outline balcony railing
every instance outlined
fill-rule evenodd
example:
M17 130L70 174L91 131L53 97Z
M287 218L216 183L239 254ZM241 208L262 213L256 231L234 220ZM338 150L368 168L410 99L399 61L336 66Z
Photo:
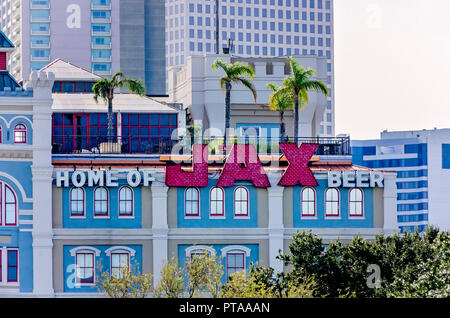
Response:
M65 135L63 136L53 136L53 144L52 153L57 154L171 154L174 145L178 143L176 154L190 154L193 143L199 144L203 143L209 145L209 154L214 155L225 155L232 144L253 144L259 154L277 155L281 155L282 153L279 147L279 142L293 142L297 141L297 144L306 143L318 143L319 145L315 155L324 156L347 156L351 154L350 149L350 137L301 137L296 139L292 138L281 140L277 137L270 138L264 137L231 137L227 143L228 147L224 147L223 138L201 139L190 138L190 141L182 137L178 140L174 140L169 137L137 136L114 137L110 140L105 136L89 136Z

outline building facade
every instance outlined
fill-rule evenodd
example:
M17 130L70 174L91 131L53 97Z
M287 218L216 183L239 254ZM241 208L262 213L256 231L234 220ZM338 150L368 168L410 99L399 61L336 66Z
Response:
M148 95L165 95L165 88L157 80L165 77L165 68L161 64L164 57L164 42L163 17L156 18L164 7L163 1L140 0L130 5L129 1L111 0L12 0L4 0L0 8L2 17L1 27L17 48L9 60L10 69L14 77L20 80L27 80L32 71L41 69L51 61L60 58L70 61L101 76L108 76L122 70L127 76L141 79L146 86Z
M92 84L99 76L59 58L31 75L26 89L22 88L6 70L0 70L0 172L0 293L5 296L30 296L65 297L98 295L97 283L99 274L118 275L124 267L138 267L142 273L153 273L153 283L157 285L164 262L172 256L181 264L204 250L221 255L224 268L223 282L234 272L248 269L251 263L272 266L277 271L284 271L283 263L276 259L280 250L286 252L293 235L298 231L310 230L322 236L325 244L336 239L348 241L358 234L367 239L374 239L377 234L391 234L397 231L395 173L360 167L352 164L350 153L342 144L321 144L313 139L300 145L292 143L278 144L285 159L272 155L257 145L239 141L225 153L208 151L208 157L202 156L210 145L198 143L192 146L178 135L178 131L185 131L184 110L173 105L159 102L151 98L119 93L114 96L114 137L106 138L106 105L93 101ZM1 33L0 65L6 65L6 57L13 49L12 43ZM178 144L194 153L173 151Z
M388 169L397 171L397 215L399 227L402 232L418 229L422 231L429 225L437 226L442 230L450 230L450 221L448 209L450 202L448 195L450 188L450 129L444 129L426 130L391 132L383 131L379 140L352 140L353 162L357 164L376 169Z
M334 47L333 0L228 0L219 2L219 36L220 54L223 47L228 47L228 39L233 40L234 45L231 50L232 55L238 57L259 57L314 56L326 58L326 76L324 81L327 85L330 92L319 130L321 136L335 136L334 123ZM215 37L216 27L215 1L205 0L168 0L166 4L166 62L168 67L186 65L188 56L216 53L216 41Z

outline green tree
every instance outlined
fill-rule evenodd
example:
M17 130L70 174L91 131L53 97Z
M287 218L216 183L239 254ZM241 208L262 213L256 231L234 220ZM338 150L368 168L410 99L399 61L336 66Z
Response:
M294 97L292 93L286 90L281 91L277 95L277 91L282 88L272 83L270 83L266 86L275 93L270 94L269 101L269 106L270 110L274 111L278 111L280 116L280 136L283 141L285 138L285 132L284 113L288 110L292 110L294 103Z
M179 298L183 296L184 292L184 284L183 269L179 267L177 260L173 257L170 261L164 261L164 265L160 273L160 279L158 284L155 288L155 296L162 298Z
M238 61L231 64L222 59L216 59L212 65L212 69L216 71L220 69L225 73L223 77L220 78L220 88L226 92L225 101L225 127L224 138L225 146L227 143L227 132L230 127L231 97L232 83L236 84L240 84L247 88L252 92L256 104L257 93L255 88L251 80L254 79L254 70L249 64L243 63Z
M113 75L111 79L103 78L95 83L93 86L94 101L95 100L97 104L100 97L104 102L108 104L108 128L107 130L108 142L113 142L113 109L114 89L126 86L129 92L141 96L145 96L145 87L138 78L138 80L134 80L124 76L123 72L118 72Z
M320 92L327 96L328 94L328 90L326 86L323 82L313 79L313 77L317 72L311 68L305 68L290 56L289 59L292 71L292 75L284 79L283 83L283 87L274 94L274 99L278 95L286 94L288 95L292 95L294 99L294 136L297 143L298 141L298 131L299 111L308 104L309 100L308 91L315 91Z
M203 296L207 294L214 298L218 297L221 286L221 278L223 275L223 266L220 260L217 259L216 253L209 254L206 250L204 253L195 255L191 258L186 260L185 268L187 279L187 293L189 298Z
M239 271L230 275L230 277L226 284L223 286L219 297L226 298L274 298L273 287L267 287L263 282L257 282L256 278L252 276L248 276L245 271Z
M103 271L100 262L97 267L100 274L97 277L97 289L110 298L143 298L149 295L152 289L152 275L148 273L141 273L138 265L136 262L130 269L127 267L122 268L119 275L112 275L107 271Z

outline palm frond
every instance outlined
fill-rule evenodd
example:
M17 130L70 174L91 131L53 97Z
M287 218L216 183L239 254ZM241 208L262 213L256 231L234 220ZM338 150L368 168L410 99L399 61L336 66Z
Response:
M255 102L256 104L257 98L257 92L253 84L249 79L241 77L242 78L238 78L238 80L242 85L246 87L252 92Z
M145 88L140 79L134 80L127 78L122 81L126 86L129 92L140 96L144 96L146 92Z
M220 69L222 69L226 74L229 67L229 65L224 59L218 58L213 62L212 66L211 66L213 70L218 71Z

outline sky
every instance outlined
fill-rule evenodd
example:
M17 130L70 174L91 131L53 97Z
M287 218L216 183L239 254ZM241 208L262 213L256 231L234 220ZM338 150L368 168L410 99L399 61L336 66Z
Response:
M347 133L353 139L378 139L383 130L393 131L450 128L450 0L334 0L335 46L335 108L336 134Z

